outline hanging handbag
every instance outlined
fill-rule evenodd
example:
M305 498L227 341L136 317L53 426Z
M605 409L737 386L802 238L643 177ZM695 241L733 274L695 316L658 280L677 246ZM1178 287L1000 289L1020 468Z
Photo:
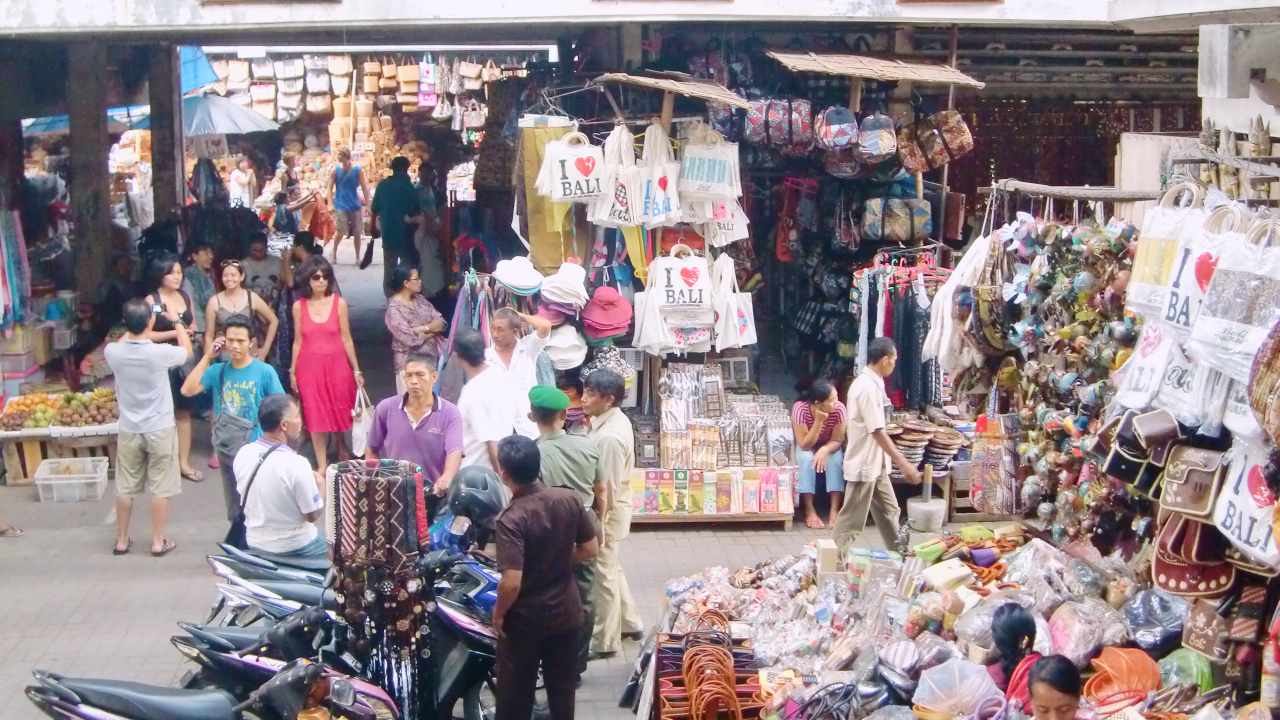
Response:
M682 195L687 195L692 199L732 199L742 196L739 168L738 144L720 141L711 143L686 143L682 148L680 164L679 190Z
M862 228L862 237L868 240L888 243L893 242L901 246L918 245L928 239L932 232L931 206L927 200L891 198L870 198L864 205Z
M838 255L848 255L856 252L861 243L861 232L853 211L853 203L848 201L847 192L842 189L836 208L830 246L832 252Z
M331 96L327 94L319 95L308 94L306 98L306 109L308 113L316 115L330 115L332 110L331 100Z
M911 124L905 124L897 132L897 149L898 157L903 169L908 173L913 174L926 172L929 168L929 163L917 140L916 127Z
M842 179L858 179L862 177L868 172L869 167L862 161L856 145L841 150L827 151L823 157L823 167L825 172L834 177Z
M537 192L557 202L586 201L601 195L604 169L602 148L592 145L584 133L574 132L547 143L544 149L543 161L536 183Z
M250 65L253 78L256 81L267 81L275 78L273 61L268 57L250 59Z
M1280 321L1271 329L1255 356L1252 366L1247 390L1249 405L1262 432L1276 445L1280 445Z
M371 75L377 77L381 76L382 68L382 63L375 60L367 60L362 63L362 73L365 75Z
M224 540L224 543L241 550L248 550L245 510L248 495L251 490L257 475L267 457L283 445L273 445L266 450L256 463L247 483L239 506Z
M452 64L448 69L449 82L447 87L450 94L456 95L461 94L464 90L464 82L466 78L459 72L460 60L455 59Z
M974 147L973 138L961 114L955 110L944 110L929 116L916 130L917 139L930 167L936 169L971 152Z
M484 81L478 77L473 78L467 77L463 77L463 91L478 91L483 89L484 85Z
M345 76L349 79L354 70L352 59L350 55L342 54L334 54L327 57L326 65L329 73L335 76Z
M420 81L421 71L419 66L416 62L412 63L401 64L396 67L396 78L402 85L407 82L411 82L416 83Z
M362 91L367 94L377 94L380 89L380 81L381 79L379 75L364 75L362 78Z
M867 164L878 164L895 157L897 150L896 134L893 121L890 117L879 112L875 112L864 117L860 124L858 140L858 149L861 160Z
M1187 344L1187 350L1195 361L1204 363L1241 382L1248 382L1255 356L1272 329L1280 319L1280 245L1270 241L1280 235L1280 220L1267 219L1255 222L1246 235L1244 244L1223 249Z
M274 83L255 83L250 89L251 108L265 118L274 120L276 114L275 103L277 88Z
M465 78L480 78L483 66L469 59L459 61L456 66L458 74Z
M602 161L604 166L603 191L591 206L589 220L595 224L608 227L634 227L640 224L638 202L633 194L637 181L637 173L633 134L625 123L618 123L606 138L602 151Z
M305 75L305 65L302 58L286 58L274 61L274 73L277 81L290 80L301 78Z
M1171 443L1182 438L1177 421L1171 413L1162 408L1134 416L1133 429L1141 449L1156 463L1163 466Z
M330 83L334 96L348 96L351 92L351 77L348 75L330 75Z
M438 67L430 53L427 53L418 64L419 70L419 74L420 92L436 93L438 80Z
M324 69L307 69L305 78L308 95L328 95L330 91L330 74Z
M1202 564L1225 562L1225 551L1228 545L1226 540L1213 524L1190 518L1177 512L1161 513L1164 519L1157 533L1157 548L1183 562Z
M1250 560L1273 569L1280 568L1280 550L1273 534L1273 523L1276 499L1267 482L1265 471L1269 450L1266 443L1242 441L1238 437L1227 458L1227 471L1215 502L1213 521L1222 533Z
M383 60L380 69L380 74L381 78L394 80L397 78L398 66L392 59L388 58Z
M477 101L473 99L468 103L467 108L464 113L464 127L470 129L476 129L484 127L487 117L486 108Z
M276 121L280 123L291 122L301 116L304 104L304 96L300 93L286 93L282 92L277 96L276 107Z
M682 218L682 208L678 191L680 164L675 161L668 135L660 125L654 123L646 127L643 154L637 167L638 191L635 195L640 203L640 222L649 228L677 224Z
M1162 197L1158 205L1147 210L1143 218L1143 226L1137 237L1137 248L1133 263L1130 281L1126 291L1125 307L1136 314L1154 319L1163 315L1169 281L1184 234L1198 235L1207 213L1200 207L1204 197L1204 188L1188 183L1181 183L1170 188ZM1178 206L1175 201L1184 193L1191 193L1190 206Z
M1183 232L1173 265L1159 317L1162 322L1172 326L1184 336L1189 333L1196 320L1222 253L1231 247L1245 247L1245 231L1253 220L1252 216L1244 206L1232 203L1218 207L1206 217L1199 232Z
M229 60L227 64L227 86L229 91L234 92L247 92L251 84L251 71L249 61L236 59L234 60Z
M1217 494L1225 473L1224 452L1182 445L1173 448L1165 465L1163 476L1163 489L1160 501L1161 510L1175 511L1189 517L1201 519L1211 519Z
M502 78L502 69L495 63L493 59L489 59L481 70L481 79L486 83L491 83L496 82Z
M859 130L857 118L851 110L842 106L833 106L827 108L817 115L814 121L814 133L818 145L825 150L839 150L856 146Z
M1199 563L1187 563L1158 548L1152 555L1152 580L1156 587L1171 594L1186 597L1214 598L1224 595L1236 581L1236 567L1227 562L1203 564Z
M454 111L452 105L447 98L441 97L433 110L431 115L434 120L449 120L452 116Z

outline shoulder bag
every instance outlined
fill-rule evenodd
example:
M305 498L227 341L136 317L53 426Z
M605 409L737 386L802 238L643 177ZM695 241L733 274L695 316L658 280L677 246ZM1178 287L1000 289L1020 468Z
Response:
M245 491L242 495L239 507L226 536L224 542L241 550L248 550L247 535L245 523L245 509L248 495L259 471L267 457L282 445L273 445L265 451L256 464L247 483Z
M219 388L222 411L215 418L211 427L211 440L216 453L229 457L234 457L235 453L248 442L249 436L256 425L253 421L240 417L226 410L225 394L226 374L229 365L224 365Z
M1179 445L1173 448L1164 471L1163 488L1160 503L1163 510L1175 511L1196 519L1211 520L1217 494L1225 472L1224 452Z

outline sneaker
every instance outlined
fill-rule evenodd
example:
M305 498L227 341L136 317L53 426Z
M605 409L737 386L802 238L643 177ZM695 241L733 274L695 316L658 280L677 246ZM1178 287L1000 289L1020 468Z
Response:
M216 454L212 454L208 462L208 467L215 470L220 469L220 462Z

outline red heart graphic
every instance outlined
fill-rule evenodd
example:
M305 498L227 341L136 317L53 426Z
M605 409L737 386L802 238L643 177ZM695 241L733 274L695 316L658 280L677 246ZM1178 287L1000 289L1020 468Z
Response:
M1207 291L1207 287L1217 266L1218 258L1207 252L1200 255L1196 260L1194 269L1196 282L1202 292Z
M592 173L596 164L595 159L589 156L583 156L575 159L574 163L577 170L585 177L590 176Z
M1262 467L1258 465L1254 465L1248 472L1248 487L1253 500L1259 508L1264 508L1269 507L1275 504L1276 500L1275 496L1267 485L1264 478Z
M700 274L698 269L691 267L686 267L681 269L680 274L686 285L692 288L698 281Z
M1139 347L1139 351L1142 357L1147 357L1161 344L1162 338L1162 333L1156 325L1149 325L1143 328L1142 336Z
M668 178L665 176L663 176L658 179L657 183L661 190L665 191L668 186Z

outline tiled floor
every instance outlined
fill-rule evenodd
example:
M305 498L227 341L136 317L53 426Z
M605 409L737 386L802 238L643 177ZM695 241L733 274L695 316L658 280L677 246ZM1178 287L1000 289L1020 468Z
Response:
M31 488L0 487L0 516L27 529L25 538L0 540L0 717L11 720L41 717L21 693L35 667L76 675L113 677L162 684L174 682L187 667L168 641L178 620L201 621L214 598L214 582L203 558L225 531L222 499L216 471L207 471L204 484L184 483L184 493L173 502L171 535L180 548L161 560L147 555L148 511L140 504L134 519L135 552L125 557L112 557L111 494L98 503L38 504ZM796 550L821 534L798 525L792 532L734 527L723 530L637 530L625 543L624 562L636 599L647 622L655 621L663 605L663 587L669 579L717 564L735 567ZM352 324L375 398L390 391L387 342L381 318L380 267L374 266L358 275L346 257L338 277L353 307ZM631 671L636 645L628 642L624 654L593 663L578 695L580 719L630 717L630 712L617 709L617 698ZM196 437L207 437L207 427L197 424ZM202 469L205 449L196 460Z

